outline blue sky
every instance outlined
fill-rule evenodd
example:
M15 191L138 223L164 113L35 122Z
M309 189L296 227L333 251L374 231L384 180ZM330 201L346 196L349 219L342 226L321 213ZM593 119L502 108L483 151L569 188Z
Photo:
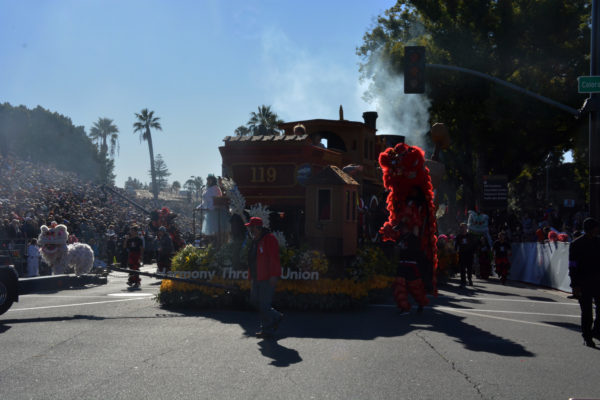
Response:
M377 108L361 99L366 86L359 82L357 47L366 31L374 25L377 17L394 4L395 0L279 0L174 0L170 1L142 0L52 0L0 0L0 101L34 108L38 105L71 118L74 124L84 126L87 133L99 117L112 118L119 129L120 152L115 158L116 185L121 186L129 176L148 183L149 158L146 142L140 143L138 134L133 133L134 113L146 107L160 117L163 130L153 134L155 154L161 154L172 174L168 181L179 180L182 184L191 176L221 175L221 160L218 148L225 136L232 135L235 128L246 123L250 113L262 104L269 105L285 121L319 118L337 119L339 106L343 105L346 120L362 121L362 112Z

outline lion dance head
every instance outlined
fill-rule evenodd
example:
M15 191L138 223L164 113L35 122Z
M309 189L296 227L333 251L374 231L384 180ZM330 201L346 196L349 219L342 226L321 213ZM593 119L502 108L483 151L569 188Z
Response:
M41 231L38 239L38 243L41 248L41 254L45 261L50 264L55 264L57 260L67 253L67 243L69 234L65 225L61 224L53 227L49 227L45 225L40 226Z
M66 226L61 224L57 225L52 224L50 228L45 225L41 226L41 231L38 240L38 242L41 247L41 255L44 261L50 265L55 274L60 274L67 273L72 268L77 276L88 272L92 269L94 262L94 256L93 251L89 245L82 243L67 244L69 236Z

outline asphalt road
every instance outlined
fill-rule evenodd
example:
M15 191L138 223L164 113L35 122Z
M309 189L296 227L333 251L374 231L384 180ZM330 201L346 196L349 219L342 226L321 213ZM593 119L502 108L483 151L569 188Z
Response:
M579 330L579 306L564 293L511 282L504 287L495 280L488 282L476 280L473 288L460 289L454 280L440 288L440 294L423 313L400 314L392 304L373 305L362 311L338 313L287 312L276 341L261 340L251 336L257 328L257 316L254 312L234 311L202 311L190 312L161 309L154 299L159 287L156 280L143 278L142 291L126 291L125 274L112 273L107 285L81 289L26 295L0 318L0 399L383 399L541 399L600 398L600 351L583 346Z

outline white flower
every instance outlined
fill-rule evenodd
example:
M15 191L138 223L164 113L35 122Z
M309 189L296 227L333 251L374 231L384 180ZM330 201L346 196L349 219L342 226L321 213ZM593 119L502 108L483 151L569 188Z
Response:
M229 204L229 210L231 214L239 214L246 223L244 211L246 205L246 201L244 197L239 190L237 186L233 180L229 178L222 178L222 184L225 190L226 194L230 201Z
M271 233L276 237L279 245L279 247L284 249L287 248L287 242L283 232L279 231L275 231Z
M269 210L267 205L262 205L261 203L257 203L257 204L252 205L249 210L249 213L250 217L257 217L261 218L263 222L263 226L266 228L270 228L270 215L271 211Z

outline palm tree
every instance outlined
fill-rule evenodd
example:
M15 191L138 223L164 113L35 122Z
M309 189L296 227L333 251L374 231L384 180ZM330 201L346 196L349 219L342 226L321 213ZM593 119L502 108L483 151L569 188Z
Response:
M140 142L145 139L148 143L151 169L152 189L155 203L158 203L158 188L156 182L156 175L153 150L152 140L150 128L161 130L163 130L159 122L160 117L154 117L154 111L150 111L146 108L139 113L134 113L138 121L133 124L134 132L140 132Z
M279 119L276 113L271 111L271 106L261 105L263 106L258 107L258 113L251 112L249 120L247 124L248 128L251 130L253 135L262 135L267 134L271 135L275 134L279 134L279 130L278 125L284 121Z
M177 194L178 194L180 189L181 189L181 185L179 181L175 180L171 185L171 192Z
M236 128L236 130L234 132L236 136L247 136L252 134L252 132L247 126L243 125Z
M108 154L109 147L106 142L110 139L110 156L114 158L115 151L119 152L118 135L119 129L113 124L113 120L108 118L98 118L91 129L89 136L92 141L98 145L101 153L104 154Z
M203 178L201 177L192 176L185 182L184 187L188 190L195 193L196 202L198 202L198 200L204 186Z

